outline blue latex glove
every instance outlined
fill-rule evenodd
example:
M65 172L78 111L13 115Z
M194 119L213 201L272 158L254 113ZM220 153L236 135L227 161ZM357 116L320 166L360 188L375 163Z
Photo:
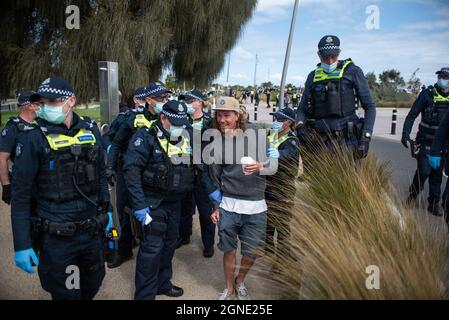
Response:
M268 157L276 159L279 159L280 155L279 151L275 148L269 148L268 151Z
M428 161L431 167L436 170L440 167L441 159L441 157L439 156L435 156L427 155Z
M209 199L212 201L219 203L221 203L222 199L222 194L220 190L218 189L216 189L216 190L209 194Z
M17 267L18 267L24 271L31 274L35 272L31 264L31 259L35 265L38 266L38 262L39 262L35 252L32 248L31 248L23 250L17 251L16 251L14 255L14 260L15 262Z
M108 219L109 217L108 222L105 228L105 231L106 237L108 233L113 226L113 223L112 212L107 212L108 217Z
M149 217L150 210L147 206L146 208L135 211L134 212L134 217L143 225L141 226L145 226L145 223L147 219L147 214Z
M106 152L107 150L107 154L109 154L110 153L111 145L108 146Z

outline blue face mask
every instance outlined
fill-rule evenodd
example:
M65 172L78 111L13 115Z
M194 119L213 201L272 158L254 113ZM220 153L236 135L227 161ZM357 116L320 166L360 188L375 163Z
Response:
M335 62L335 63L328 65L330 64L321 63L321 67L324 71L324 72L328 73L332 73L337 68L338 62Z
M195 113L195 110L193 106L191 105L193 104L186 104L187 106L187 114L192 115Z
M283 129L283 123L281 122L276 121L272 123L271 128L273 130L278 131L282 131Z
M157 103L155 107L153 109L156 114L160 114L163 108L164 104L165 103Z
M443 79L438 79L437 83L438 87L442 88L440 89L445 89L449 87L449 80Z
M64 104L57 106L55 106L43 105L36 113L38 117L43 119L51 123L56 124L60 124L64 121L67 116L68 112L66 113L63 112L63 108L66 102Z
M171 137L178 137L182 135L184 128L183 126L175 126L171 125L168 131Z

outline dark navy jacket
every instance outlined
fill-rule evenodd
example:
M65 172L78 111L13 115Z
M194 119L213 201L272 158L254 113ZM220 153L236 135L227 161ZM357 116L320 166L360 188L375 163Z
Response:
M40 128L29 132L26 142L20 152L16 152L15 163L15 168L12 179L12 193L11 212L15 251L19 250L26 249L31 247L30 231L30 216L33 209L33 186L36 187L36 180L39 173L41 159L44 159L50 147L46 138ZM37 199L36 211L39 216L50 221L59 222L69 222L86 220L96 214L96 209L85 199L81 199L59 203L52 202L44 199ZM81 128L85 128L87 124L95 136L97 145L99 146L98 162L99 174L98 179L99 189L99 193L90 197L93 202L109 200L108 188L104 170L105 166L104 161L104 152L102 146L102 139L97 124L89 118L82 119L75 113L73 113L73 126L69 129L63 124L57 125L41 120L45 125L49 133L55 133L73 136L77 134ZM67 181L67 183L72 183L72 181Z
M132 111L127 113L123 121L120 125L112 141L111 147L108 156L108 166L116 169L118 165L118 161L120 156L125 154L128 147L129 142L133 135L137 130L134 126L134 121L137 115L142 113ZM148 121L156 120L158 116L150 114L146 108L143 113Z
M375 103L371 94L367 80L361 68L353 64L347 66L341 81L342 87L348 90L354 90L357 97L361 103L362 108L365 110L365 120L363 132L368 132L372 134L376 116L376 112ZM352 116L344 117L321 119L315 122L315 129L319 132L324 132L328 130L342 130L348 122L357 120L358 118L354 109L354 113ZM307 107L310 100L313 81L315 70L308 75L305 85L305 88L298 108L296 120L306 123L307 117Z
M149 163L154 163L165 162L164 156L161 152L155 152L156 146L159 151L159 143L156 137L152 134L148 128L139 128L132 138L125 155L124 168L125 180L131 197L134 210L139 210L148 207L151 209L157 208L162 201L180 201L184 195L180 194L164 195L161 193L145 193L142 184L142 176L145 169ZM199 173L201 181L208 195L216 189L217 189L210 178L206 167L199 164L194 164ZM169 134L163 128L161 123L158 121L152 125L156 126L170 142ZM190 141L193 142L193 134L191 126L186 128L190 136ZM194 149L196 147L191 145Z

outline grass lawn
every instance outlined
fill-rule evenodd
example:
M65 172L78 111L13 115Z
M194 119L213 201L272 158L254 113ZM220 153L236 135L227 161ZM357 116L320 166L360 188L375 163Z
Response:
M90 109L86 109L82 108L75 108L75 111L78 115L83 116L89 117L97 122L100 121L100 108ZM15 110L13 111L7 111L1 112L1 121L0 128L1 128L6 124L10 117L18 115L19 111L20 110Z

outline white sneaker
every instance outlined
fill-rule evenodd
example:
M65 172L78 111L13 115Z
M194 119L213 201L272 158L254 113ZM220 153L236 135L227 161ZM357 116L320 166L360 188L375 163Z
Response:
M241 282L237 287L237 284L234 285L235 292L237 296L238 300L250 300L250 296L248 292L248 290L245 285L243 281L242 284Z
M232 294L233 293L229 294L227 288L225 288L223 292L219 294L218 300L233 300Z

